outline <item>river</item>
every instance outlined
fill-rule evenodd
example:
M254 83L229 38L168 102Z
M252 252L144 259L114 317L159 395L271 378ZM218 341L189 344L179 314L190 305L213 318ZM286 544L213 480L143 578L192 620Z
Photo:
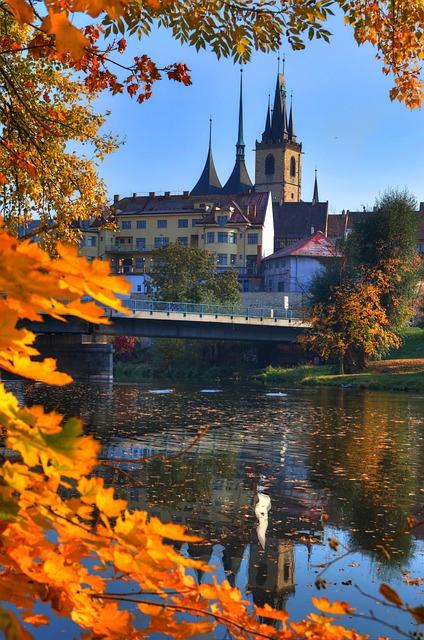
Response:
M238 586L248 600L287 609L294 620L312 611L311 596L320 595L349 602L358 612L369 615L369 611L410 633L415 631L410 616L386 608L374 600L381 582L389 582L412 607L421 604L424 583L414 584L415 578L424 577L424 527L410 535L402 534L407 515L424 520L424 397L418 395L330 389L280 389L226 384L213 390L195 386L148 385L142 384L82 385L60 388L18 383L10 385L23 401L83 417L87 430L102 441L107 456L129 459L123 466L138 482L132 486L126 475L103 469L99 470L132 507L144 509L166 521L182 522L208 540L202 545L184 547L184 552L215 565L215 575ZM344 623L375 638L381 635L397 639L402 636L380 623L366 619L344 617ZM315 582L324 564L343 554L329 549L328 538L336 538L352 553L331 564L322 577L327 581L326 591L316 591ZM131 459L155 454L166 456L132 465ZM204 427L209 431L191 448L181 455ZM388 550L388 558L375 547L381 543ZM75 637L64 628L61 637ZM224 628L215 637L226 637ZM40 638L51 637L44 631Z

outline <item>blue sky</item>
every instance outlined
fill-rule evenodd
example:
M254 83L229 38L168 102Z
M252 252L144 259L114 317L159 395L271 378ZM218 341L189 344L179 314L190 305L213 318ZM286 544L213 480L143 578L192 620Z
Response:
M320 200L329 200L331 211L354 210L370 204L388 187L408 188L419 201L424 199L424 142L423 111L412 111L387 97L392 81L383 75L371 47L358 47L354 41L350 28L343 26L342 17L336 17L328 24L333 36L330 46L320 41L308 43L305 52L295 52L285 46L287 90L293 90L295 121L298 138L304 145L302 199L311 200L315 166L319 174ZM234 161L237 123L239 68L228 60L217 60L213 54L181 46L162 29L143 41L132 39L128 51L129 56L146 52L161 65L182 60L191 68L193 84L190 88L165 79L155 84L152 98L140 106L128 97L104 95L97 103L100 110L112 110L106 128L124 138L126 143L100 166L100 174L106 181L109 195L170 191L177 192L192 188L200 175L206 157L209 113L213 118L213 148L216 167L222 184L228 179ZM254 147L264 128L268 91L274 91L278 57L274 54L256 54L244 70L244 119L247 166L254 181Z

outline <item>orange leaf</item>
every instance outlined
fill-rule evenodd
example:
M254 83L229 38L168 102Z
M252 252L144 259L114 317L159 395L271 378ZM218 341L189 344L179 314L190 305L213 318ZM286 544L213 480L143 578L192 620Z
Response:
M341 601L335 601L331 603L328 598L324 597L320 598L312 597L312 602L315 607L320 610L326 613L334 614L339 615L351 614L355 611L347 602Z
M24 0L6 0L9 7L16 19L20 24L29 24L33 22L34 18L34 13L30 5Z
M85 47L89 45L88 39L84 36L80 30L73 26L70 22L66 11L60 11L56 12L49 8L49 14L42 22L41 27L49 34L55 35L56 39L56 47L59 53L69 53L74 60L78 60L82 58L85 52Z
M383 597L390 602L398 606L402 606L403 602L397 592L388 585L384 583L380 585L379 590Z

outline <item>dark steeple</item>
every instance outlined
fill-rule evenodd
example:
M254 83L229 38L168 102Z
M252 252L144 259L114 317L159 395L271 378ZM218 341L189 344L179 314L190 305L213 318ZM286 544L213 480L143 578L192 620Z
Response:
M215 168L212 152L212 120L210 117L209 124L209 144L208 153L205 165L200 178L191 192L192 195L206 195L219 193L223 190Z
M234 194L250 191L253 185L248 174L245 162L245 146L243 138L243 92L242 75L243 71L241 68L240 83L239 116L238 131L238 137L236 145L236 158L234 167L230 176L223 188L223 193Z
M273 142L282 142L288 138L288 133L286 99L285 79L283 74L278 73L275 91L273 110L271 122L271 136Z
M317 178L317 169L315 169L315 175L314 188L312 201L312 205L315 205L319 203L318 183Z
M296 140L296 136L294 128L293 106L293 93L291 93L290 113L289 117L288 132L288 136L289 140L295 142Z
M270 98L270 94L268 94L268 102L266 120L265 128L263 133L262 134L262 142L269 142L271 138L271 117Z

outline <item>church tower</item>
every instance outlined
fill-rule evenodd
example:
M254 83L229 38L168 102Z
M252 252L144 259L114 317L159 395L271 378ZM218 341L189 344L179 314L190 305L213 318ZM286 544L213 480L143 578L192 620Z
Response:
M297 140L294 125L293 105L291 103L289 116L287 113L285 80L284 74L278 72L273 107L271 111L269 99L265 127L261 141L256 141L255 184L255 191L271 191L273 202L301 202L301 165L302 145Z

